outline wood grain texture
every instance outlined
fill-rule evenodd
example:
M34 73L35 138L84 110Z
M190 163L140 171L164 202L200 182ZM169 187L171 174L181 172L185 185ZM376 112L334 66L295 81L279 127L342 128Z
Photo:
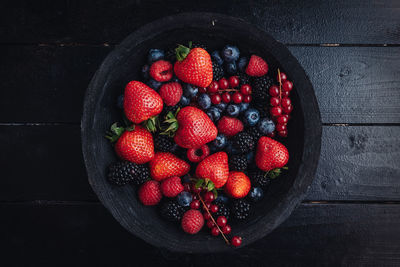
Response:
M19 0L7 0L0 3L0 17L4 20L0 24L0 42L9 43L118 43L130 33L140 26L161 17L183 12L202 11L223 13L229 15L239 17L254 24L267 31L278 40L285 43L340 43L379 44L400 44L399 20L400 14L400 4L397 0L372 1L374 0L338 1L276 1L257 0L249 1L235 1L229 5L222 1L170 1L162 2L154 0L146 1L96 1L95 8L92 1L41 1L33 3Z
M4 46L0 53L3 60L0 63L0 76L8 78L0 80L0 111L0 122L56 122L79 123L82 113L83 96L90 80L104 58L114 48L107 46L77 46L67 47L45 46ZM312 81L320 108L323 123L400 123L400 51L400 47L288 47L301 63Z
M0 180L0 201L59 200L86 200L93 201L97 200L88 183L81 153L79 126L70 126L57 125L53 126L0 126L0 150L9 152L0 154L4 174ZM400 201L400 167L398 163L400 147L400 126L349 126L345 127L323 126L321 156L316 176L307 196L307 201L348 200L385 201Z
M400 205L372 204L367 205L353 204L348 205L334 204L315 205L303 204L292 214L290 218L270 235L242 249L222 254L192 255L173 253L153 247L126 232L100 204L84 204L31 203L27 204L0 204L0 210L2 217L0 232L1 239L0 244L2 251L2 264L6 266L22 266L28 257L31 264L44 266L81 266L225 266L229 258L229 266L340 266L388 266L398 266L400 262L400 229L397 224L400 219Z

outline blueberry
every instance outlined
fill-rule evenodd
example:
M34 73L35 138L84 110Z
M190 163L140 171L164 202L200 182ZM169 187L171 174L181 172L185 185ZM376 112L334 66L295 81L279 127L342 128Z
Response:
M159 60L163 59L165 54L163 53L165 52L159 49L150 49L149 51L148 58L148 62L151 63L152 63Z
M149 68L150 70L149 64L148 66L147 64L143 66L141 70L142 75L145 80L147 80L149 77Z
M263 192L262 188L258 187L255 187L251 188L251 189L249 193L249 197L252 201L256 202L260 201L263 197L264 196L264 192Z
M183 106L188 106L190 103L190 101L187 97L183 96L182 96L180 100L179 104Z
M249 126L253 126L257 124L257 123L260 119L260 116L259 111L253 108L250 108L244 112L244 120L245 124Z
M240 112L241 113L242 113L248 109L249 107L249 103L245 103L243 102L239 104Z
M229 104L226 109L226 111L228 115L233 117L237 117L239 114L240 109L238 105L233 104Z
M227 144L227 140L226 136L222 134L218 134L216 138L213 142L213 144L216 148L221 149Z
M223 64L223 60L220 55L219 51L213 51L211 55L212 59L214 59L218 65L222 65Z
M213 122L215 122L219 120L221 116L221 112L218 108L214 107L210 107L206 112L206 113L210 118Z
M219 112L223 112L225 109L227 105L226 103L222 102L219 104L215 105L215 107L219 110L221 111Z
M177 201L179 205L184 206L189 206L192 200L192 194L188 192L184 191L180 193L177 197Z
M275 129L275 125L273 121L267 118L264 118L260 120L258 124L258 128L261 133L265 135L272 133Z
M190 176L191 175L187 174L182 177L182 182L185 183L191 183Z
M225 69L228 74L232 75L237 73L237 66L235 62L225 62L224 67L225 65Z
M238 62L238 64L237 64L240 71L245 71L246 68L248 63L248 58L244 57L241 57Z
M210 109L211 104L211 100L208 94L201 94L198 98L197 100L200 107L204 110L208 109L209 107Z
M223 59L227 62L233 62L237 60L238 60L240 54L239 49L235 46L230 45L226 45L222 51L222 55Z
M240 154L240 151L235 148L232 144L231 142L227 142L225 149L225 151L229 154L233 155L237 155Z
M180 81L176 76L173 76L172 80L171 78L171 82L180 82Z
M157 91L159 91L157 90L161 87L162 83L157 81L153 79L150 79L146 84L151 88Z
M119 95L117 99L117 106L118 108L123 109L123 107L124 95Z
M209 144L210 154L212 154L219 151L219 149L218 148L214 146L213 142L212 142Z
M229 202L229 198L226 196L220 193L218 193L218 195L215 201L218 202L227 204Z
M247 155L246 153L246 158L248 162L248 164L251 164L253 162L255 154L254 151L249 152Z
M193 85L188 84L184 84L183 88L183 92L184 96L190 99L194 98L197 94L198 92L198 88L193 86Z

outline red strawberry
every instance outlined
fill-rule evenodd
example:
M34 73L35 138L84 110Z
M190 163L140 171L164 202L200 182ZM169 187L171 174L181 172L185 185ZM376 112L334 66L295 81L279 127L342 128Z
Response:
M164 196L169 197L176 197L179 193L183 191L184 188L181 182L181 179L177 176L173 176L169 178L163 180L161 184L161 190Z
M202 213L198 210L190 209L192 210L189 210L183 215L181 223L182 229L187 233L191 234L195 234L199 232L202 228L204 224L204 219Z
M188 106L180 110L176 118L179 126L174 138L175 142L180 146L184 148L198 148L207 143L215 139L218 133L217 129L209 117L203 111L199 109L194 107Z
M157 152L154 157L150 164L150 169L151 175L154 180L160 181L173 176L182 176L188 173L190 169L190 165L181 159L175 156L174 154L166 152Z
M224 116L218 122L218 129L219 133L223 134L228 137L231 137L242 131L243 131L244 126L240 119Z
M162 85L159 91L159 93L164 102L167 106L174 106L180 101L183 92L180 83L176 82L171 82Z
M137 164L143 164L153 159L154 155L154 149L153 138L151 134L145 129L141 125L136 125L134 130L131 131L127 130L120 136L115 145L115 150L118 156L123 159L130 161Z
M261 137L258 142L255 160L256 160L256 164L258 168L264 171L269 171L278 168L280 168L286 165L289 159L289 154L287 149L284 145L279 142L268 137Z
M136 124L140 123L152 117L158 115L162 111L163 107L163 102L161 98L158 93L146 85L141 82L137 81L132 81L128 83L125 89L124 100L124 110L126 115L129 120Z
M251 188L251 184L250 180L243 172L233 171L229 173L229 175L228 179L225 185L225 190L226 194L234 198L242 198L246 196L250 190Z
M160 82L164 82L168 81L172 78L173 74L173 67L171 63L167 61L163 60L158 60L151 65L150 70L150 76L155 80Z
M178 78L183 81L204 88L209 86L213 79L213 74L212 63L211 58L207 51L201 48L195 48L191 49L182 45L177 48L177 59L179 59L175 62L174 69L175 73Z
M260 77L268 73L268 65L261 57L254 55L252 55L245 71L249 76L253 76Z
M209 179L213 182L216 188L220 188L220 187L224 186L228 178L229 171L228 162L228 155L224 152L218 152L209 156L199 163L196 169L196 175L198 178Z
M159 182L152 180L145 182L140 188L138 194L139 200L144 204L142 205L150 206L155 205L159 203L162 197L162 195Z

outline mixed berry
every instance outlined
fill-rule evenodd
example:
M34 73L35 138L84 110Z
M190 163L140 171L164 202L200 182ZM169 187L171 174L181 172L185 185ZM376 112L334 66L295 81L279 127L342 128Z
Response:
M142 81L132 81L127 84L123 96L118 97L117 106L123 110L124 128L117 123L113 124L107 138L111 141L120 160L110 165L108 171L108 180L113 184L120 186L131 184L138 186L138 198L144 206L159 206L160 216L166 220L179 223L183 231L189 234L195 234L205 228L212 236L221 236L226 243L236 247L241 245L242 237L234 235L234 230L231 226L231 222L247 220L253 210L253 205L262 199L272 180L281 174L289 159L288 150L283 144L273 139L277 134L280 138L288 136L287 126L293 107L290 97L293 84L282 71L269 69L269 65L262 57L255 55L243 56L237 46L227 45L220 51L214 51L209 55L206 45L194 43L187 47L182 45L165 50L157 49L150 49L146 63L141 70ZM276 79L269 74L277 71Z

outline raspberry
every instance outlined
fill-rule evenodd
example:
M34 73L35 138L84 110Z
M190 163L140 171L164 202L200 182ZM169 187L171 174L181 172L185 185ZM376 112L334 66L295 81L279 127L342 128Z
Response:
M143 205L150 206L155 205L159 203L162 197L162 194L160 188L160 183L156 181L152 180L148 181L141 186L138 193L139 199L143 204Z
M164 82L168 81L172 78L173 74L173 67L171 63L167 61L163 60L158 60L151 65L150 70L150 76L155 80L159 82Z
M254 76L259 77L265 75L268 71L268 65L261 57L254 55L252 55L246 68L246 74L248 74L250 76Z
M161 192L162 192L164 196L169 197L176 197L179 193L183 191L184 188L179 177L175 176L173 176L162 181L160 188L161 188Z
M183 91L182 90L182 86L177 82L171 82L169 83L163 84L159 90L159 94L163 100L166 106L175 106L180 100L182 96Z
M181 226L184 231L185 232L191 234L195 234L199 232L202 228L204 224L204 219L202 214L199 210L195 210L191 209L192 210L189 210L184 214L181 222Z

